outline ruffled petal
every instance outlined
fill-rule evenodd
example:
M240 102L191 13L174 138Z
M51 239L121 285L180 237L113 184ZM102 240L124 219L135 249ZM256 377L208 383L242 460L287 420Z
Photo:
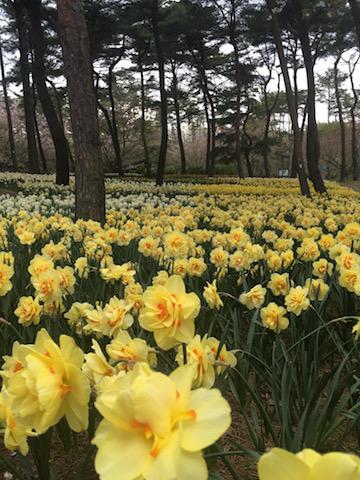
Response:
M310 467L294 454L278 448L274 448L262 456L258 465L258 470L259 480L309 480Z
M193 412L193 419L189 420L183 422L182 442L182 448L189 451L198 451L203 449L214 443L230 427L231 421L231 412L229 404L221 395L220 391L216 389L209 390L202 388L192 392L189 399L188 408L190 412Z

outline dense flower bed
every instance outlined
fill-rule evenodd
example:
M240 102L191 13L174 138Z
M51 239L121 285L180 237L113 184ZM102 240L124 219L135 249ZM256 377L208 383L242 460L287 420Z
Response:
M312 451L343 450L347 443L356 450L359 439L359 352L357 338L360 333L359 307L360 287L360 205L358 193L329 182L327 196L300 197L296 180L219 180L211 184L172 182L158 189L151 182L107 180L107 215L104 227L92 221L73 220L73 188L54 186L52 177L6 174L0 176L0 187L18 194L0 196L0 346L4 355L1 373L0 416L3 425L5 446L26 458L12 467L14 474L26 479L21 470L34 468L27 460L32 453L40 478L52 478L46 451L56 430L65 446L73 441L69 432L87 431L97 449L95 467L100 479L204 479L223 462L233 478L240 478L231 465L236 456L256 458L272 446L296 452L304 450L298 457L278 448L265 455L259 463L259 479L358 479L360 470L358 458L341 452L322 456ZM231 423L229 402L247 434L248 445L239 442L237 426L224 436ZM293 470L297 476L281 476L281 465Z

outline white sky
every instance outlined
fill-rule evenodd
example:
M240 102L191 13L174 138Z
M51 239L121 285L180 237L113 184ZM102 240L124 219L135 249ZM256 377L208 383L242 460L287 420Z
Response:
M330 57L329 58L317 60L315 67L315 74L324 74L329 68L333 68L334 58ZM327 123L328 116L327 107L325 103L317 102L317 121ZM298 73L298 84L300 90L307 90L306 74L305 69L300 69ZM18 96L21 95L21 86L17 87L13 84L8 87L10 95ZM360 60L354 74L355 86L360 89ZM14 59L9 57L9 55L4 52L5 69L7 73ZM274 78L269 86L269 90L275 90L277 87L277 78ZM130 64L129 60L125 60L119 64L118 68L127 68ZM348 67L343 61L339 66L340 70L348 74ZM231 52L231 48L229 45L225 45L220 49L226 53ZM344 53L344 59L348 59L354 52L354 50ZM346 88L350 90L350 81L346 80L343 85ZM267 74L266 68L264 69L258 69L259 73ZM59 86L64 84L64 80L59 79L57 82ZM4 22L4 18L0 19L0 28ZM284 85L281 79L281 90L284 91ZM157 74L154 70L155 78L157 78ZM18 56L18 52L14 55Z

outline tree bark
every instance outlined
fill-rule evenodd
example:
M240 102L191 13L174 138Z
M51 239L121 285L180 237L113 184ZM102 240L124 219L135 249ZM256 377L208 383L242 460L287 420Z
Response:
M201 87L203 95L204 110L207 128L206 139L206 151L205 166L205 170L206 174L210 176L210 169L211 147L211 128L212 130L208 109L208 101L206 93L204 89L201 80Z
M65 125L64 118L62 110L62 107L61 96L58 91L55 84L51 79L47 78L46 80L51 86L54 95L57 108L58 117L62 128L64 132L65 130ZM74 169L75 167L74 161L73 157L69 143L68 139L65 136L66 142L66 144L69 157L70 164Z
M238 174L239 178L243 178L244 175L243 172L241 157L241 140L240 136L241 114L241 75L240 68L239 55L238 48L234 32L231 33L230 40L233 46L234 56L235 69L236 91L236 107L234 127L235 139L235 155ZM235 31L235 23L233 28Z
M34 55L33 74L37 91L42 108L47 121L55 149L56 165L56 184L68 185L69 181L69 163L67 143L64 132L51 99L46 83L45 58L45 41L41 21L41 0L26 0L26 5L31 26L31 38L34 51Z
M15 145L13 126L12 119L11 111L10 102L8 95L7 84L7 79L5 74L5 70L3 58L2 43L0 38L0 66L2 79L2 83L6 112L8 128L8 135L11 161L13 170L16 171L17 169L17 159Z
M271 120L271 114L268 102L268 98L267 89L268 82L265 83L263 92L264 96L265 107L266 115L264 132L263 139L263 159L265 175L266 177L270 177L270 171L268 158L269 148L269 132Z
M299 99L298 76L298 71L299 69L297 57L297 48L298 42L297 39L293 53L293 77L294 95L295 109L298 118L299 106ZM291 170L290 174L291 178L296 178L297 174L297 171L295 155L295 141L294 143L292 153ZM302 132L301 135L302 137Z
M294 137L294 160L299 178L300 187L302 194L310 197L310 192L305 173L303 161L303 157L301 133L299 127L294 95L292 90L288 68L282 43L281 33L278 16L276 10L273 0L266 0L271 16L271 20L274 38L284 80L287 100L292 126Z
M30 46L26 10L22 0L14 0L14 9L16 21L16 25L18 34L20 59L20 72L22 81L24 110L28 159L28 166L30 173L39 173L39 166L38 153L35 132L33 96L32 89L30 82L30 74L31 68L29 62Z
M265 126L263 138L263 158L265 174L266 177L270 177L270 170L268 158L269 150L269 133L272 115L277 104L280 92L280 76L278 73L278 78L277 89L275 97L273 102L270 106L269 103L267 88L271 80L271 71L268 78L265 82L263 87L263 91L266 117L265 122Z
M244 152L248 173L248 174L250 178L254 176L253 171L253 169L250 156L252 148L252 140L250 136L246 131L246 127L244 122L244 133L245 145Z
M345 124L343 116L342 104L341 102L339 85L338 72L338 65L340 61L342 53L339 53L335 61L334 66L334 72L335 92L336 102L340 127L341 156L340 173L340 181L344 183L346 176L346 135Z
M237 4L236 0L230 0L229 3L231 7L227 14L221 3L215 0L215 4L220 12L228 31L229 39L230 43L233 48L234 60L234 67L236 90L236 97L235 118L234 125L235 147L235 156L238 174L239 178L243 178L243 171L241 157L241 136L240 132L241 122L241 70L239 56L239 52L237 40Z
M121 59L125 50L125 47L123 47L121 54L110 64L108 74L108 90L110 102L111 110L112 136L113 143L116 163L117 169L119 176L123 176L123 163L118 132L117 120L115 102L113 92L114 72L113 74L114 69Z
M318 129L316 118L316 92L315 88L314 59L311 50L308 32L306 22L303 15L302 4L299 0L292 0L296 10L298 19L297 24L297 31L299 38L303 55L307 78L307 84L308 88L307 97L307 116L308 120L307 131L307 142L306 146L307 152L307 161L310 178L316 191L320 193L326 192L326 188L323 181L319 167L320 155L320 145Z
M208 176L214 176L215 160L216 136L216 130L215 107L213 99L208 86L208 79L206 74L204 49L202 43L199 46L200 61L197 57L193 49L190 48L191 53L199 73L200 85L203 95L205 109L205 113L208 129L207 150L206 163ZM209 114L208 106L210 106L211 118Z
M83 8L81 0L57 0L59 24L60 28L64 61L65 73L67 80L75 154L75 178L76 182L75 191L76 198L75 203L76 218L91 219L103 223L105 219L105 196L104 175L101 154L100 134L97 113L97 107L92 74L92 67L89 50L89 40Z
M45 154L43 149L40 131L38 122L36 109L37 105L37 102L35 85L33 83L32 88L33 97L34 113L33 111L34 119L34 123L36 134L37 143L43 170L46 174L47 172L47 163Z
M141 90L141 135L143 146L144 151L145 167L147 177L151 177L151 162L148 147L146 133L146 118L145 91L144 70L141 55L139 51L138 58L138 65L140 74Z
M179 101L178 94L178 81L175 62L171 61L172 78L172 93L174 104L175 113L176 119L176 123L177 135L180 153L181 163L181 173L186 175L186 158L181 126L181 121Z
M357 181L359 177L358 151L357 130L356 115L356 111L359 100L359 97L355 86L354 79L354 72L357 65L360 59L359 55L353 65L351 65L351 58L349 61L349 76L351 85L351 89L353 94L353 100L350 111L351 119L351 135L352 157L352 168L353 180Z
M168 110L165 77L165 67L164 56L161 41L159 25L159 0L152 0L152 24L156 54L158 63L159 83L161 106L161 142L159 154L156 178L156 185L161 186L164 181L166 161L168 141Z

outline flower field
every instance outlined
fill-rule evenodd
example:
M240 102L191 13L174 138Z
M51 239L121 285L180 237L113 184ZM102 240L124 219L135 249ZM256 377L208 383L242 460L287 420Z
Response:
M5 449L0 452L2 465L15 479L90 479L85 472L94 461L96 477L105 480L245 479L276 480L360 480L360 460L355 455L360 446L360 352L357 339L360 333L360 194L334 183L328 183L328 196L301 197L296 180L258 179L246 180L222 179L208 183L170 182L158 189L147 181L107 179L107 224L73 219L74 197L71 187L57 187L50 176L0 174L0 225L0 346L2 355L0 413ZM57 464L49 461L55 449L70 452L81 442L82 458L64 476Z

